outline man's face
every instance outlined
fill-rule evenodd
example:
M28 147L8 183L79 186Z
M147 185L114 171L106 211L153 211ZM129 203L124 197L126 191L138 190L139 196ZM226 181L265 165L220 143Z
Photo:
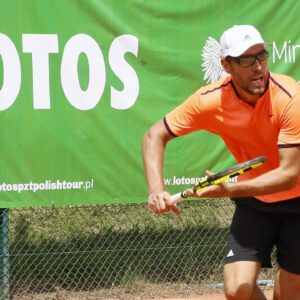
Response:
M226 72L230 73L233 81L235 85L245 93L245 92L249 95L255 95L259 96L263 94L265 90L267 84L268 74L268 64L267 59L268 55L263 45L255 45L251 47L239 57L235 58L228 57L222 60L222 64Z

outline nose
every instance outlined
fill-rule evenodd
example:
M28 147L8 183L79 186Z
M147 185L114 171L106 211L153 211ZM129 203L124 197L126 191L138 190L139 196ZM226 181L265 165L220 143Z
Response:
M256 57L254 64L253 62L252 68L256 70L262 70L262 64Z

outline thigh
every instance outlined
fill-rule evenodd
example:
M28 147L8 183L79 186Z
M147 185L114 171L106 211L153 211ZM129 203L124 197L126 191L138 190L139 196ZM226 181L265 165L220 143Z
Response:
M236 207L232 222L228 239L228 243L226 252L225 263L230 263L238 261L252 261L261 263L262 267L271 267L271 254L275 241L278 228L278 220L274 215L258 211L243 205L238 205Z
M279 266L289 272L300 275L300 214L286 214L283 218L279 232L279 235L276 243L277 249L277 257Z
M224 290L226 295L233 295L237 296L239 292L245 295L252 294L256 287L256 282L260 269L260 263L251 261L238 261L240 262L229 263L224 266Z

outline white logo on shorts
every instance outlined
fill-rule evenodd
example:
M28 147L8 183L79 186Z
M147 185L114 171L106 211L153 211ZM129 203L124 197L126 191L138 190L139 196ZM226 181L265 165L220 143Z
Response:
M234 255L233 251L231 250L230 250L227 255L227 257L233 257Z

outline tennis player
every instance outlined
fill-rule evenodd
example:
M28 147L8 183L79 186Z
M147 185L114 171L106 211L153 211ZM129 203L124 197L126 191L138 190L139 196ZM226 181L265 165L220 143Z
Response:
M220 40L222 68L230 75L214 83L200 88L184 102L151 127L145 135L143 141L143 156L146 176L149 189L148 206L153 212L160 214L172 211L179 215L179 208L170 200L170 195L165 189L162 175L164 151L167 143L174 138L199 130L206 130L221 137L230 151L239 163L260 156L265 156L267 159L264 165L240 176L237 183L226 183L209 187L197 192L189 191L190 196L202 198L231 197L234 201L236 206L230 229L224 269L224 282L226 299L266 299L256 283L261 267L271 267L271 251L276 245L279 268L276 274L273 299L300 300L300 126L300 88L297 82L289 76L268 72L268 46L257 29L250 25L236 25L225 31Z

